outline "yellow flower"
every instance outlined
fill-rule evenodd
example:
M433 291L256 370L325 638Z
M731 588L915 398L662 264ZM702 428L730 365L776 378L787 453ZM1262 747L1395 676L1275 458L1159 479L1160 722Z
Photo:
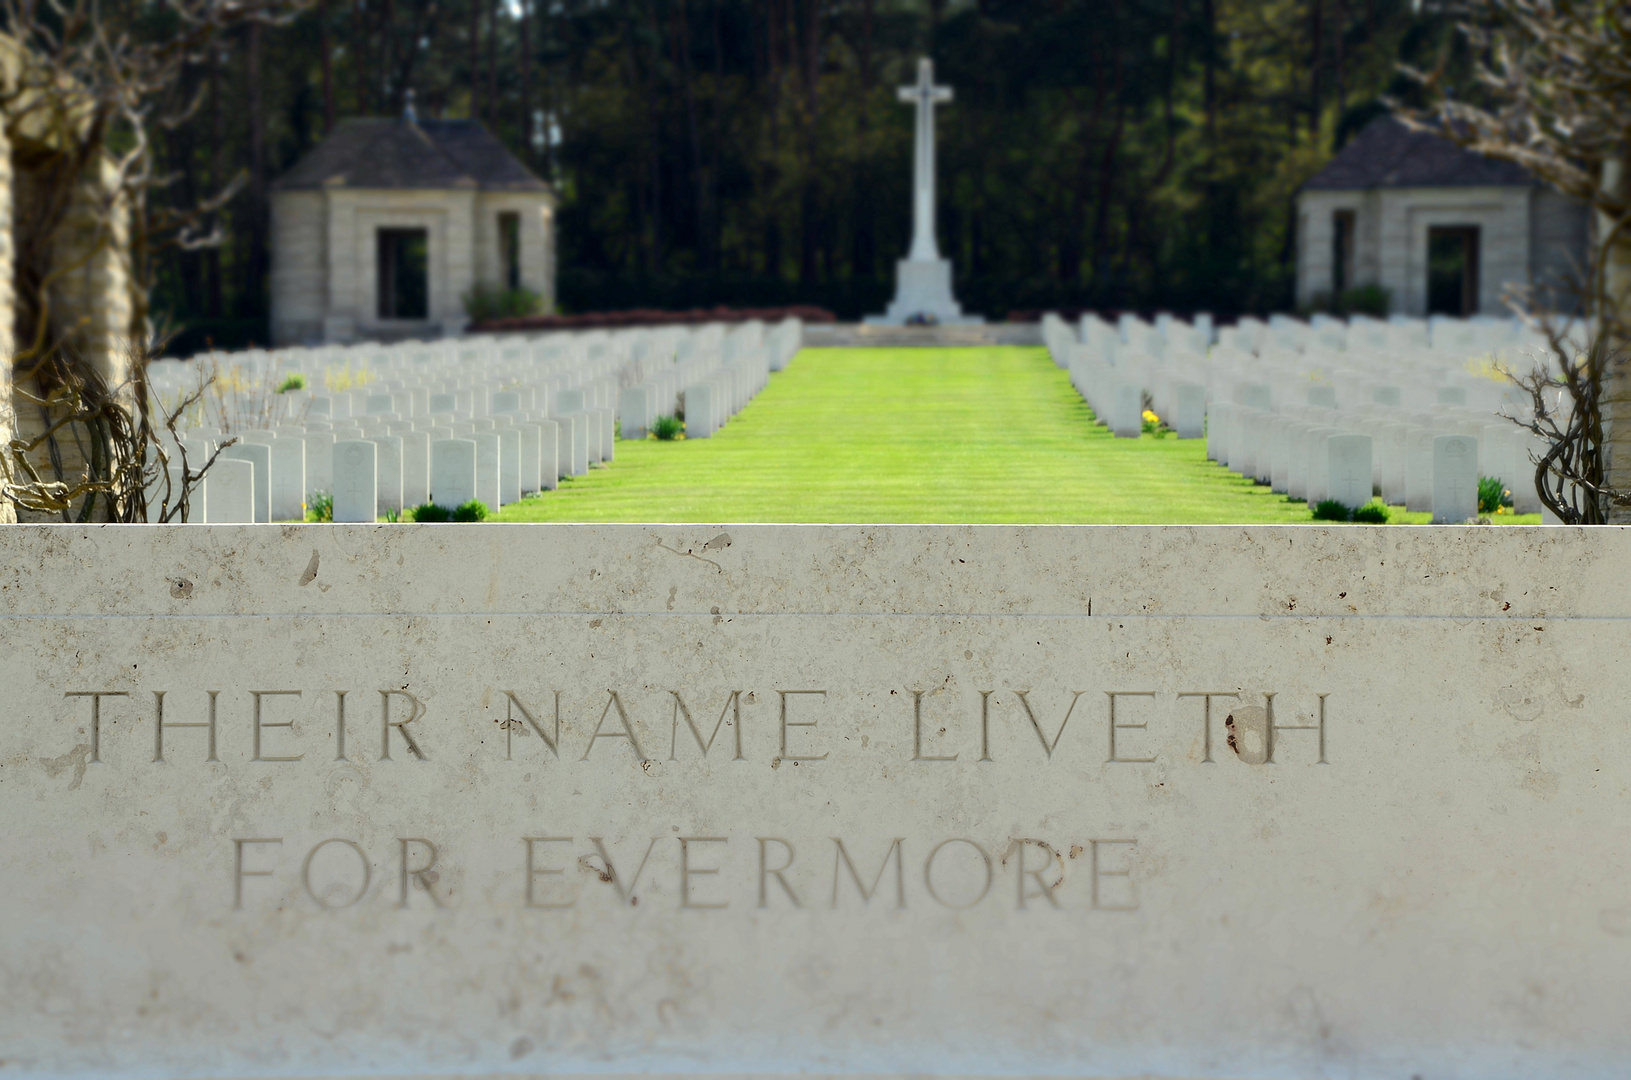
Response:
M1156 423L1160 423L1160 418L1154 411L1146 409L1142 414L1142 418L1145 422Z

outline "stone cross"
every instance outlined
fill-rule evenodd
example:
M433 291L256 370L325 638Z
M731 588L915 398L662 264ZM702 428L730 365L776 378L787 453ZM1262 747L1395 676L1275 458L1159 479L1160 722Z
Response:
M898 88L899 100L916 106L914 161L913 240L908 259L914 261L934 261L940 259L935 236L935 143L934 106L951 102L953 95L951 88L933 86L933 65L930 59L922 58L919 63L917 84Z

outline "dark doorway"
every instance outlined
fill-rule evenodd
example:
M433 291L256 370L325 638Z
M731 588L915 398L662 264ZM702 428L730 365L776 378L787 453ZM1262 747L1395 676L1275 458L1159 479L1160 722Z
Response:
M426 229L379 229L377 233L378 317L382 319L421 320L428 318L428 238Z
M1429 227L1428 234L1428 315L1441 314L1462 317L1474 315L1478 310L1480 246L1480 229L1475 226Z
M1332 297L1337 298L1353 287L1354 278L1355 233L1356 217L1354 210L1340 210L1333 213L1332 248Z
M502 277L506 289L512 291L521 289L521 228L520 213L512 211L504 211L497 215Z

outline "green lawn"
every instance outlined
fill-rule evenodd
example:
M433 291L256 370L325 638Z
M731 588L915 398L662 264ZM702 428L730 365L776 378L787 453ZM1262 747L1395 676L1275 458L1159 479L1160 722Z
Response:
M1116 439L1092 421L1092 413L1042 348L806 349L745 409L709 440L618 442L615 462L563 483L558 490L502 508L498 521L1061 523L1285 523L1310 521L1309 510L1206 461L1203 440Z

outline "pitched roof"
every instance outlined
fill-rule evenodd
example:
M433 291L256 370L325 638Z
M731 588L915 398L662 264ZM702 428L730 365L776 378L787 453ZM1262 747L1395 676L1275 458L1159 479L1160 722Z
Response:
M280 189L335 187L362 189L463 189L548 192L550 187L526 168L480 123L472 120L411 120L391 118L358 118L342 120L324 140L274 183Z
M1412 130L1391 115L1374 119L1306 184L1304 189L1347 190L1386 187L1467 186L1528 186L1536 183L1535 178L1519 165L1484 157L1434 134Z

